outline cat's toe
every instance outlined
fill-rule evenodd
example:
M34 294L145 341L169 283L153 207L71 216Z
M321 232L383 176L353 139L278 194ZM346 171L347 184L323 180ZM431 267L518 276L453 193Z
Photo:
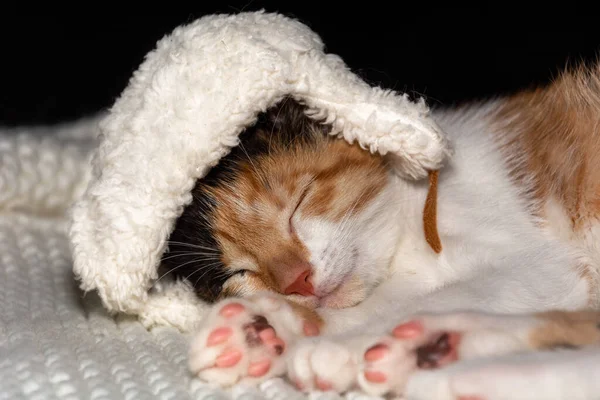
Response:
M458 352L462 337L462 333L456 331L448 330L427 329L426 325L418 320L414 320L396 326L391 333L394 339L401 341L411 348L415 358L417 367L421 369L439 368L458 360L459 356Z
M310 338L298 342L291 351L288 360L288 376L298 389L304 391L317 390L343 393L354 385L357 363L349 349L342 344L322 338Z
M356 380L361 389L371 395L379 395L392 394L401 395L409 375L417 368L417 357L413 346L409 343L405 343L390 336L384 336L377 341L377 343L371 346L363 353L360 371L358 371Z
M194 338L191 344L189 356L189 367L192 373L203 380L223 386L228 386L241 381L245 383L255 383L274 376L282 375L285 371L285 362L282 357L287 347L286 341L271 324L269 318L277 318L277 312L279 308L269 301L252 301L237 299L222 302L216 305L206 318L203 325Z
M460 339L460 335L454 332L434 331L427 330L423 323L417 319L396 326L390 334L383 336L367 349L362 356L363 360L362 367L357 376L357 382L364 391L372 395L382 395L389 394L402 395L409 377L417 370L440 368L457 360L457 350Z

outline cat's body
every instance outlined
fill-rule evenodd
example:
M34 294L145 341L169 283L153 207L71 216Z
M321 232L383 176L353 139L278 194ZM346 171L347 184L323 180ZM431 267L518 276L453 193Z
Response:
M432 251L423 234L423 209L428 191L427 181L416 183L397 178L394 183L396 190L397 218L402 228L395 251L388 280L375 289L374 295L354 308L326 312L332 324L337 323L335 331L345 331L349 325L360 324L379 310L386 315L390 307L411 314L421 310L438 311L466 308L491 312L528 312L546 309L573 309L596 307L600 289L597 279L600 268L599 208L588 199L581 198L579 208L588 210L587 214L577 216L560 195L565 194L574 197L583 189L573 182L565 188L559 177L548 171L541 177L535 177L524 160L513 167L518 158L524 157L522 148L505 144L520 132L503 130L498 114L506 105L501 99L481 106L438 112L435 119L449 136L455 148L455 154L448 166L440 172L438 192L437 223L443 250L439 255ZM574 163L581 163L587 152L600 152L600 145L589 147L575 139L565 148L559 148L564 141L552 141L552 137L542 136L536 141L550 153L557 152L565 156L552 158L552 154L533 154L539 164L551 159L563 166L553 166L559 170L572 169ZM533 196L539 180L553 188L541 197ZM529 118L528 110L521 108L513 118ZM595 174L593 161L581 174ZM573 173L567 180L588 179ZM471 303L465 305L465 299L473 299ZM526 179L514 179L518 174ZM591 136L599 133L587 131ZM587 127L588 121L580 121Z
M268 124L258 130L268 145L260 152L246 154L240 149L232 155L234 174L214 176L196 188L196 204L189 207L172 236L171 269L181 268L176 255L198 245L211 254L195 255L217 262L210 267L187 258L193 269L182 273L183 278L201 270L205 277L197 286L206 300L219 300L234 295L245 297L264 290L280 294L276 299L224 300L208 318L194 345L191 368L203 378L229 384L243 378L257 380L287 372L301 387L343 390L355 384L372 393L402 392L415 364L418 345L400 348L396 340L414 336L402 333L391 339L387 332L413 314L470 310L489 313L529 314L520 322L507 322L496 316L484 323L476 316L460 315L440 322L438 331L456 332L462 320L461 345L451 342L455 358L468 358L483 354L503 354L526 349L546 349L554 346L596 343L600 336L578 336L590 326L599 333L597 313L578 318L585 327L571 334L559 330L575 323L564 314L533 315L546 310L598 309L600 261L600 171L600 73L597 67L564 74L549 87L466 107L434 111L435 118L452 142L456 153L439 174L436 212L441 251L436 252L424 235L424 206L430 189L427 182L411 182L394 175L392 159L375 156L326 135L314 122L300 122L296 115L288 125ZM296 148L270 143L278 129L293 129L295 124L312 139ZM264 363L248 339L249 329L269 348L279 348ZM299 335L316 333L315 325L325 334L336 334L336 340L323 338L329 350L317 350L318 342L297 339ZM239 359L232 349L216 348L236 336L237 328L246 333L247 343L238 343ZM407 391L421 396L433 378L427 377L409 387ZM271 315L266 325L253 323L251 315ZM470 342L469 331L486 345L461 347ZM219 277L218 284L207 292L203 284ZM453 389L437 398L467 395ZM422 321L416 330L423 333L431 323ZM550 331L537 328L547 323L560 328ZM242 323L232 322L239 314L251 319ZM202 239L193 233L200 224L204 230ZM526 338L527 345L515 344L514 337ZM323 363L335 372L317 371ZM297 343L296 348L281 354L290 343ZM486 337L479 332L483 325L491 335ZM497 333L509 325L507 337ZM296 113L284 106L279 113ZM450 373L434 379L449 379Z

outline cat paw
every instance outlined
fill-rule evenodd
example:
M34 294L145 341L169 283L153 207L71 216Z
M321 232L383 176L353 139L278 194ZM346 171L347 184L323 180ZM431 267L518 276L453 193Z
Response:
M250 384L257 383L272 377L283 375L286 369L285 356L289 345L302 335L304 327L303 321L286 302L275 295L264 294L245 299L229 299L216 304L205 318L200 329L192 340L189 356L189 368L194 375L205 381L223 386L229 386L239 382Z
M458 348L460 341L460 335L452 331L428 330L422 322L416 319L396 326L391 333L382 337L362 353L362 359L361 368L357 375L356 380L358 386L370 395L382 395L389 394L402 395L407 382L412 373L420 369L429 369L440 368L458 360Z
M494 357L539 351L567 348L571 349L587 345L600 343L600 314L592 312L550 312L550 313L516 315L504 315L477 313L456 313L420 316L395 326L390 334L384 336L364 352L362 367L357 376L357 383L366 392L373 395L393 394L404 395L407 383L414 375L427 370L439 370L458 361L485 360ZM429 375L442 378L446 375L442 372ZM453 399L462 397L449 395Z
M288 377L299 390L307 392L314 390L344 392L354 385L358 365L351 347L342 342L334 341L324 338L310 338L299 341L290 352L287 365Z
M342 393L352 389L359 389L370 395L401 394L410 375L420 368L439 368L456 360L458 335L452 332L440 332L433 330L426 332L420 322L412 321L394 328L393 333L380 336L360 335L336 339L323 337L311 338L298 341L289 352L287 369L288 377L300 390L307 392L312 390L331 391Z

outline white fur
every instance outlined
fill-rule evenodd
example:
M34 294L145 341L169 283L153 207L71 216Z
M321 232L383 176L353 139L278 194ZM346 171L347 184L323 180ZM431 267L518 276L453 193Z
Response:
M70 235L74 259L74 270L85 291L96 290L108 310L138 315L147 324L168 322L183 329L192 329L203 314L200 302L190 303L189 296L169 297L160 291L148 292L157 276L157 265L165 248L165 241L183 207L191 201L191 190L196 180L201 177L238 143L237 135L256 120L258 114L288 95L306 102L314 118L326 117L334 126L333 132L372 151L397 156L400 174L415 178L424 177L427 170L440 167L450 151L445 137L431 118L424 102L414 103L394 92L371 87L350 71L339 57L324 53L322 40L305 25L278 14L252 12L233 15L211 15L176 29L158 43L157 48L148 55L101 125L102 141L93 158L93 173L87 190L74 207ZM182 307L188 310L183 314L177 313Z
M334 223L317 217L305 218L299 211L293 218L296 233L311 255L310 263L313 267L312 282L317 296L321 298L321 305L330 308L348 307L364 300L369 292L384 279L392 258L400 228L398 222L399 210L389 206L394 203L396 191L389 185L360 212L355 213L353 205L339 223ZM390 181L395 178L390 176Z
M409 380L404 392L404 398L408 400L456 400L460 396L477 395L486 400L529 400L533 399L554 400L586 400L595 399L600 391L600 371L597 367L600 356L600 349L592 347L583 351L534 352L494 358L479 358L455 364L444 369L423 372L416 374Z

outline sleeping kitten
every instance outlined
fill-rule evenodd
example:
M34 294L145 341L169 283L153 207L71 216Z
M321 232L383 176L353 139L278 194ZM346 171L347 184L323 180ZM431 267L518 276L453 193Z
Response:
M398 227L396 208L388 206L395 198L388 166L382 158L328 135L329 127L306 117L304 108L293 100L287 99L260 119L256 126L241 135L241 143L198 183L192 193L194 200L181 215L169 240L169 251L163 258L163 266L192 283L201 299L210 302L226 297L247 295L263 290L278 292L311 310L319 306L335 308L349 307L358 304L384 277L380 272L387 269L393 256Z
M289 98L268 113L241 138L241 144L194 188L194 198L177 223L162 265L193 284L202 299L217 302L192 342L189 367L199 378L226 386L237 382L254 383L285 374L300 388L343 391L358 388L375 395L390 394L422 399L570 398L600 392L599 351L586 346L600 343L600 313L574 310L598 309L600 175L600 71L597 67L567 72L547 87L466 107L433 111L438 123L450 136L456 152L451 162L428 182L408 182L393 174L393 160L373 154L328 135L328 127L304 115L302 107Z

